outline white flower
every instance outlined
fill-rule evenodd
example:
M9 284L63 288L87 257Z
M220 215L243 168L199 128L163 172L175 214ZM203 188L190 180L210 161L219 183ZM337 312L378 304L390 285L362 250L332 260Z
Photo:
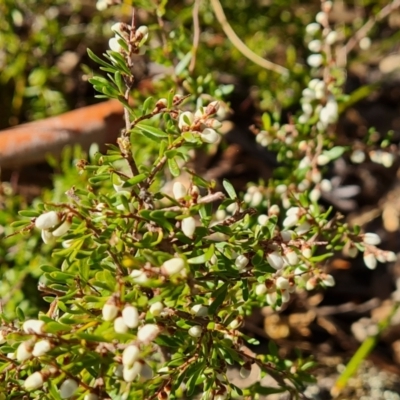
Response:
M287 291L282 291L281 294L281 299L282 303L286 303L290 301L290 294L289 290L285 290Z
M323 56L320 54L311 54L307 59L307 63L310 67L317 68L321 66L323 61Z
M47 230L55 226L60 223L60 218L58 213L54 211L50 211L42 214L38 217L36 218L35 222L35 226L39 229L43 230Z
M164 306L162 302L158 301L159 302L154 303L151 305L149 310L152 315L155 316L159 316L162 312L164 310Z
M75 380L68 378L61 385L59 389L60 396L62 399L66 399L72 397L75 393L77 390L79 386L77 382Z
M308 232L311 228L310 224L308 222L304 222L298 226L295 230L295 231L298 235L302 235Z
M318 165L322 166L328 164L330 162L330 158L327 156L323 154L322 154L317 157L317 161Z
M44 381L42 373L37 371L27 377L24 383L24 388L29 391L31 391L39 388L43 385Z
M72 224L70 219L67 218L60 226L53 231L51 232L54 237L59 237L64 235L70 228Z
M186 128L190 127L194 120L194 116L192 112L187 111L182 113L181 113L179 117L178 124L179 129L182 130L185 128Z
M363 242L369 245L379 245L381 242L381 240L379 236L375 233L365 233L363 236Z
M120 39L116 37L114 37L109 40L109 48L113 51L118 53L122 51L122 48L119 42Z
M268 214L269 216L274 215L278 215L280 214L280 210L279 206L275 204L276 205L271 205L268 210Z
M285 258L288 264L290 265L294 265L298 264L298 260L299 261L297 253L293 249L289 249L285 254Z
M125 381L126 382L131 382L135 380L140 373L142 369L142 363L138 361L136 361L131 368L125 367L123 369L123 378Z
M323 125L325 127L332 123L336 122L338 118L338 105L335 99L332 96L327 102L325 106L321 109L319 117L320 121Z
M139 324L139 314L137 308L133 306L129 305L122 310L122 317L125 324L130 328L136 328Z
M255 291L256 295L260 296L265 294L267 291L267 289L265 284L260 284L255 287Z
M44 321L31 319L24 322L22 328L24 332L28 334L31 333L41 334L43 333L43 329L45 324Z
M117 317L114 321L114 331L117 333L124 333L128 332L129 328L125 323L123 317Z
M303 256L306 258L311 258L312 254L311 248L307 246L304 246L301 251Z
M140 26L136 31L136 38L139 39L141 45L147 40L149 33L148 27L146 26Z
M364 262L367 267L368 268L372 270L376 268L377 264L377 260L374 254L366 252L365 252L363 256L363 258Z
M4 344L5 342L6 344L6 338L2 330L0 330L0 345Z
M197 338L201 336L203 329L200 325L194 325L196 326L192 326L188 331L189 335L195 338Z
M267 303L272 306L273 305L276 303L277 299L277 293L275 292L271 292L273 293L267 293L266 298Z
M196 304L191 308L191 312L197 317L206 317L208 314L208 307L201 304Z
M178 273L184 268L185 264L184 260L180 257L176 257L171 259L164 262L162 266L162 268L165 274L169 275L173 275Z
M309 194L309 198L312 202L316 202L320 199L321 195L321 190L319 188L315 188L311 190ZM297 232L297 229L296 230Z
M111 303L105 303L103 307L102 312L103 320L106 321L111 321L115 319L119 311L119 309L115 304Z
M330 192L332 189L332 185L331 181L327 179L323 179L321 182L320 187L323 192Z
M151 342L152 341L157 337L160 332L160 329L158 325L154 324L147 324L140 328L139 328L137 336L138 340L146 344Z
M322 277L322 282L325 286L329 287L333 287L335 284L335 280L333 276L331 275L326 275Z
M290 230L284 230L286 231L282 231L280 234L283 242L287 243L288 242L291 240L293 235L294 235L294 231Z
M243 255L238 255L235 261L235 266L240 270L244 269L248 264L249 263L249 259L245 256Z
M309 279L308 279L306 283L306 290L310 291L315 289L317 285L317 282L315 278L313 277Z
M285 290L289 289L290 285L289 280L286 278L281 276L276 279L276 287L281 290Z
M230 322L230 325L229 323L228 328L233 329L237 329L241 324L241 320L240 320L237 318Z
M262 226L266 226L268 222L269 218L268 216L264 214L260 214L257 219L258 224Z
M51 345L50 341L45 339L46 340L41 340L35 343L34 347L33 348L32 355L36 357L39 357L45 354L49 351L50 351L52 346Z
M328 20L327 14L325 12L321 11L322 12L317 13L315 20L322 25L324 25Z
M385 252L385 258L387 262L393 262L397 260L397 254L392 251L389 251Z
M273 251L267 255L267 259L271 267L277 270L280 270L284 265L284 260L282 256L276 251Z
M200 137L203 142L212 144L218 142L220 137L219 135L214 129L210 128L206 128L200 133Z
M311 23L307 25L305 29L308 34L313 35L320 31L321 27L318 23Z
M98 400L99 398L96 394L92 393L89 393L85 395L83 400Z
M133 279L135 283L140 284L145 284L149 280L145 272L140 270L133 270L130 275Z
M284 220L282 223L283 227L288 228L293 226L296 225L299 220L299 217L300 216L292 214L294 215L288 215Z
M303 102L302 107L303 112L308 116L312 114L313 110L313 106L309 103L307 102Z
M309 50L315 53L317 53L321 51L322 45L321 41L317 39L316 39L309 42L308 47Z
M49 230L42 230L41 235L42 239L45 244L50 244L54 243L56 239L53 235Z
M347 249L347 253L346 255L351 258L353 258L357 257L358 253L358 251L357 247L356 247L352 245Z
M27 342L22 342L18 347L16 351L16 359L21 362L22 362L32 357L32 349L31 345Z
M338 35L336 31L332 31L330 32L329 32L325 39L326 43L330 45L332 45L337 41Z
M130 345L125 348L125 349L122 354L122 364L126 367L131 367L138 360L140 356L140 352L139 348L135 345Z
M194 218L192 217L186 217L188 218L184 218L181 222L181 227L182 231L185 235L186 236L190 238L193 238L196 226L196 222Z
M182 183L177 181L178 182L174 182L172 191L173 191L174 198L177 200L179 200L185 197L187 193L187 189L185 187Z
M351 155L350 158L352 162L356 164L360 164L364 162L366 157L365 154L365 152L361 150L354 150Z

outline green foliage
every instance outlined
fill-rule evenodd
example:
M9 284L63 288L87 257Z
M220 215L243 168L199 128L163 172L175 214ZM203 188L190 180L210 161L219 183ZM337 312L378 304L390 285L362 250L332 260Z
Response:
M256 71L264 92L259 96L262 125L254 128L257 142L275 153L280 164L269 183L249 186L246 193L238 193L230 182L223 181L223 193L187 167L196 149L215 151L222 138L219 131L228 109L225 97L233 90L232 84L218 84L212 68L226 62L227 52L218 52L210 60L206 46L199 47L195 69L189 66L195 51L187 36L191 7L168 7L165 2L155 6L142 2L149 15L148 27L120 23L112 28L116 35L109 43L111 48L101 56L88 49L88 55L101 69L89 79L100 98L116 98L125 106L125 127L116 145L110 145L107 154L92 152L87 162L77 148L65 151L60 175L56 177L53 191L48 191L26 211L19 210L29 207L3 183L1 196L8 211L0 213L0 224L4 229L0 257L3 281L0 294L7 299L1 313L0 345L0 369L10 397L107 399L201 397L207 400L241 396L253 397L285 392L296 398L313 379L309 371L315 365L309 360L283 360L272 341L266 354L254 356L244 346L258 342L240 331L244 318L256 306L268 306L279 312L295 292L334 285L333 277L324 272L324 261L340 250L351 256L363 251L365 263L371 269L379 262L393 261L393 253L378 249L379 237L347 226L340 218L317 203L331 182L322 179L326 165L352 150L335 142L335 125L341 105L353 101L342 96L343 70L334 64L333 43L327 36L334 31L327 23L324 31L304 40L321 40L320 57L308 59L309 68L296 65L297 53L292 45L284 49L291 75L269 80L273 73L252 65L244 72L250 77ZM148 57L167 66L174 65L174 74L154 83L154 94L151 98L135 91L134 59L148 44ZM311 21L305 16L282 11L278 4L249 29L256 51L262 43L267 54L278 44L271 32L254 36L252 31L280 15L277 31L289 26L296 33ZM269 375L278 383L276 389L255 383L243 391L227 380L227 367L239 365L241 376L248 376L252 365L260 367L262 376ZM281 110L300 98L303 110L284 125L278 117ZM241 1L229 13L236 12L239 32L250 9ZM203 26L215 26L210 9L201 6L200 14ZM155 14L171 22L168 35L157 27ZM37 279L44 302L35 302L31 282ZM296 93L290 100L282 92L284 85ZM13 219L15 229L26 239L10 233ZM40 72L35 72L37 80L45 84ZM159 38L152 45L147 36ZM232 60L242 57L234 50ZM186 177L185 185L176 178ZM303 88L299 77L309 86ZM166 184L173 180L172 189Z

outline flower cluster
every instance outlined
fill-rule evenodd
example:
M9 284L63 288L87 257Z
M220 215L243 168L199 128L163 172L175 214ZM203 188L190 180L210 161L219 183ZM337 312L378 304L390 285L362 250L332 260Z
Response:
M45 243L48 244L54 243L57 238L62 236L67 233L70 228L72 224L72 215L68 214L59 213L55 211L50 211L42 214L35 219L35 224L36 228L40 229L42 238Z
M121 22L117 22L110 28L115 34L115 36L109 40L109 46L112 51L119 53L135 54L139 53L139 49L144 43L147 39L149 34L147 26L141 26L133 30L132 27L127 24Z

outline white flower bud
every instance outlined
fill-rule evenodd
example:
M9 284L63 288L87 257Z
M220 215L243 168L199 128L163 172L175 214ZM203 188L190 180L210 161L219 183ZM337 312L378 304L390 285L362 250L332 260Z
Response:
M313 35L320 31L321 27L318 23L311 23L307 25L305 29L307 34Z
M235 329L239 328L242 322L240 319L236 318L233 321L232 320L228 326L229 329Z
M182 130L185 128L186 128L190 127L194 120L194 116L192 112L187 111L182 113L181 113L179 117L178 124L179 129Z
M357 247L353 246L350 246L347 250L345 255L346 255L351 258L353 258L357 257L358 253L358 251Z
M140 356L140 352L139 348L135 345L128 345L124 350L122 354L122 364L126 367L131 367L138 360Z
M111 321L115 319L119 311L118 307L114 304L110 303L105 303L103 307L102 312L103 320L106 321Z
M250 376L251 372L251 367L243 366L240 369L239 374L242 379L246 379Z
M281 276L276 279L276 287L281 290L285 290L289 289L290 285L289 280L286 278Z
M109 48L113 51L118 53L122 51L122 48L120 44L119 43L119 38L115 37L114 37L109 40Z
M363 50L368 50L370 48L371 44L372 43L370 38L369 37L365 37L361 39L359 43L359 47Z
M311 228L310 224L308 222L304 222L298 226L295 230L295 231L298 235L302 235L308 232Z
M290 230L284 230L286 231L281 231L280 234L283 242L287 243L288 242L291 240L293 235L294 235L294 231Z
M185 267L185 263L183 259L179 257L176 257L171 259L164 262L162 266L163 272L168 275L173 275L178 273Z
M276 251L273 251L267 255L267 259L271 267L277 270L280 270L284 265L284 260L282 256Z
M191 308L191 312L197 317L206 317L208 314L208 307L201 304L196 304Z
M281 294L281 299L282 303L286 303L290 301L290 294L289 290L285 290L287 291L282 291Z
M384 167L389 168L393 165L394 159L394 158L393 154L387 152L383 152L381 159L381 163Z
M210 128L217 130L221 128L222 127L222 123L216 119L215 118L211 118L206 121L206 125Z
M73 396L77 390L79 386L77 382L75 380L68 378L61 385L59 389L60 397L63 399L67 399Z
M317 285L317 282L315 278L313 277L309 279L308 279L306 283L306 290L310 291L315 289Z
M397 261L397 256L395 252L391 251L387 251L386 253L385 251L385 257L387 262L392 262Z
M64 235L70 228L72 224L70 219L67 218L60 226L53 231L51 232L54 237L59 237Z
M31 333L42 334L44 330L43 329L45 324L44 321L31 319L24 322L22 328L25 333L29 334Z
M186 217L188 218L184 218L181 222L181 228L184 235L190 238L193 238L196 226L196 222L194 218L192 217Z
M377 260L374 254L365 252L363 256L363 258L364 262L367 267L368 268L372 270L376 268L377 264Z
M322 48L322 44L320 40L316 39L309 42L308 47L308 48L311 52L318 53L320 52Z
M313 54L307 57L307 63L310 67L317 68L321 66L323 62L323 58L321 54Z
M332 31L330 32L329 32L325 39L326 43L330 45L332 45L337 41L338 35L336 31Z
M312 252L310 247L306 246L304 246L301 251L303 256L306 258L311 258L312 256Z
M267 215L263 214L262 214L258 216L257 220L258 224L262 226L266 226L268 222L269 218Z
M129 328L125 323L123 317L119 316L121 317L117 317L114 321L114 330L116 333L120 333L122 334L128 332Z
M333 287L335 284L335 280L333 276L331 275L326 275L322 277L322 282L325 286L329 287Z
M321 182L320 187L323 192L330 192L332 189L332 185L331 181L327 179L323 179Z
M320 112L319 118L321 122L325 127L332 123L336 122L338 118L338 105L335 99L334 98L330 98L326 104L325 107L322 108Z
M379 236L375 233L365 233L363 236L363 242L369 245L379 245L381 242L381 240Z
M149 31L147 26L140 26L136 31L136 38L140 40L140 45L141 45L148 39Z
M125 24L120 22L119 22L117 23L116 23L111 26L111 30L115 33L117 33L122 36L124 35L125 31L123 28L124 28Z
M6 338L4 333L1 329L0 331L0 345L4 344L5 342L6 344Z
M174 182L173 187L173 194L175 199L178 200L179 200L185 197L187 193L187 189L185 187L182 183L177 181L178 182Z
M318 13L317 14L315 20L322 25L326 24L328 22L328 18L326 13L322 11Z
M99 399L98 395L97 395L93 393L89 393L85 395L83 400L99 400Z
M288 250L285 254L285 258L288 264L290 265L294 265L298 264L299 261L297 253L292 249L288 249Z
M288 228L293 226L296 225L299 220L299 219L298 215L288 215L284 220L282 224L284 226L282 227Z
M218 101L214 101L210 103L207 106L206 110L208 115L211 115L217 113L220 108L220 102Z
M219 134L213 129L211 128L206 128L200 133L200 137L203 142L212 144L218 142L220 138Z
M39 357L45 354L49 351L50 351L52 346L51 345L50 341L45 339L46 340L41 340L35 343L34 347L33 348L32 355L36 357Z
M235 266L240 270L244 269L248 264L249 263L249 259L245 256L243 255L238 255L235 261Z
M21 342L16 351L16 359L21 362L22 362L32 357L32 349L31 345L27 342Z
M322 166L328 164L330 162L330 158L327 156L323 154L322 154L317 157L317 161L318 165Z
M42 230L41 235L42 239L45 244L50 244L54 243L56 239L50 231L46 230Z
M188 331L189 335L195 338L197 338L201 336L203 329L200 325L194 325L196 326L192 326Z
M134 282L138 284L145 284L149 280L145 272L140 270L133 270L130 275L133 279Z
M164 306L162 302L159 301L159 302L154 303L151 305L149 310L152 315L155 316L159 316L162 312L164 310Z
M125 382L131 382L135 380L139 375L142 369L142 363L138 361L137 361L133 364L132 368L124 367L123 370L123 378Z
M38 217L36 218L35 222L35 226L39 229L43 230L47 230L55 226L60 223L60 218L58 213L54 211L50 211L42 214Z
M122 310L122 317L125 324L130 328L136 328L139 324L139 314L137 308L133 306L129 305Z
M24 388L28 391L36 390L42 386L44 382L43 376L41 372L37 371L27 377L24 383Z
M276 303L277 299L277 293L275 292L271 292L273 293L267 293L266 298L267 303L272 306Z
M360 164L364 162L366 157L364 151L360 150L354 150L351 155L350 158L352 162L356 164Z
M146 344L150 343L152 341L157 337L160 332L160 329L158 325L152 324L147 324L140 328L139 328L137 336L138 340Z
M255 287L255 291L256 295L260 296L266 294L267 290L266 285L264 284L260 284Z

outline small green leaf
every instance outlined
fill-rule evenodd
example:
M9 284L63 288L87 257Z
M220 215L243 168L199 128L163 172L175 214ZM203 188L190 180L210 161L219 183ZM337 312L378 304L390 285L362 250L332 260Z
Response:
M33 218L31 217L36 217L40 215L40 213L36 211L32 210L22 210L17 213L21 216L28 217Z
M237 197L237 195L234 188L233 187L231 183L224 179L223 181L223 185L228 194L231 199L236 199Z
M224 283L219 289L212 294L215 299L209 307L208 312L210 316L215 314L217 310L225 300L228 290L228 283Z
M143 173L141 173L129 179L124 183L123 187L126 187L133 186L143 181L147 178L147 174Z
M175 159L173 158L169 158L168 161L168 166L171 173L174 177L178 177L180 174L180 170L178 165Z
M157 138L166 137L168 137L168 134L156 127L142 123L138 123L136 126L141 132L142 133L146 133Z

